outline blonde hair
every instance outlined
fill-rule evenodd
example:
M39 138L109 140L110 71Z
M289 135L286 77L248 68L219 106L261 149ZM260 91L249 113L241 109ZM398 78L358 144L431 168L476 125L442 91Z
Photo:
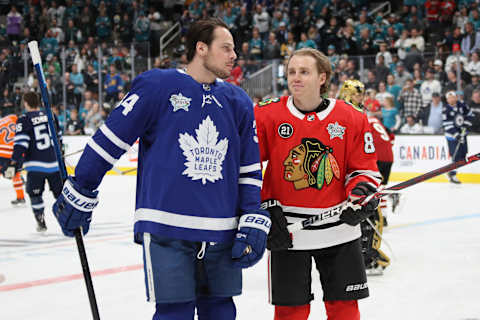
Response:
M321 86L320 91L321 95L327 94L330 83L332 73L332 69L331 64L327 56L318 50L310 48L302 48L293 52L288 61L287 68L288 70L288 65L293 56L297 55L302 56L309 56L315 59L316 63L317 69L318 74L324 73L326 74L325 83Z

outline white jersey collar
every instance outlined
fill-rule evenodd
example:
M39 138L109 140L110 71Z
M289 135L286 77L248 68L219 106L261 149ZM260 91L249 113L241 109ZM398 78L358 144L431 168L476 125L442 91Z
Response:
M305 115L297 109L293 103L293 97L289 96L286 104L288 109L292 115L302 120L304 119ZM319 120L322 120L326 118L333 109L335 105L336 101L336 99L326 99L329 103L328 107L324 110L316 113Z

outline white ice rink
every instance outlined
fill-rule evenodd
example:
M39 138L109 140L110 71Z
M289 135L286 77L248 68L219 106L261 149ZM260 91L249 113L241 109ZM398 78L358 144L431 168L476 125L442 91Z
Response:
M383 235L393 250L393 254L384 244L383 249L392 259L392 263L383 276L369 277L370 297L359 302L363 320L467 320L480 319L480 200L480 184L451 185L446 183L422 183L405 190L405 205L400 215L389 216L389 226ZM9 201L15 197L10 181L0 178L0 272L5 278L0 285L0 320L81 320L92 319L89 304L74 240L63 236L51 212L52 196L46 195L46 222L49 230L43 235L35 231L35 222L30 207L12 208ZM135 176L107 176L100 187L100 203L94 214L90 233L84 238L101 319L151 319L155 307L145 301L141 248L132 242L132 227L135 187ZM266 258L257 265L244 271L244 294L236 299L239 320L272 319L273 309L267 302ZM313 272L315 298L310 319L326 319L321 299L322 295L316 271Z

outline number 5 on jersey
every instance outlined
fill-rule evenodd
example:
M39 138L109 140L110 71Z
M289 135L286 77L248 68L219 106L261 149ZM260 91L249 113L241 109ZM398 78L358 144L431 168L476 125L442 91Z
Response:
M137 94L132 94L124 97L116 107L123 106L124 108L122 112L123 115L127 116L128 114L133 108L136 102L138 101L139 97Z

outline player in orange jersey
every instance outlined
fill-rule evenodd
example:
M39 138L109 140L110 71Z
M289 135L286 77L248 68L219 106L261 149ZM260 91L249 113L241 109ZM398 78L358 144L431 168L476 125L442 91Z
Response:
M10 162L11 157L13 152L13 147L14 141L17 116L12 114L7 116L0 119L0 173L5 176L5 172ZM13 184L16 194L16 199L11 201L12 204L15 205L25 204L25 200L23 188L23 183L22 178L20 172L17 172L12 178Z

